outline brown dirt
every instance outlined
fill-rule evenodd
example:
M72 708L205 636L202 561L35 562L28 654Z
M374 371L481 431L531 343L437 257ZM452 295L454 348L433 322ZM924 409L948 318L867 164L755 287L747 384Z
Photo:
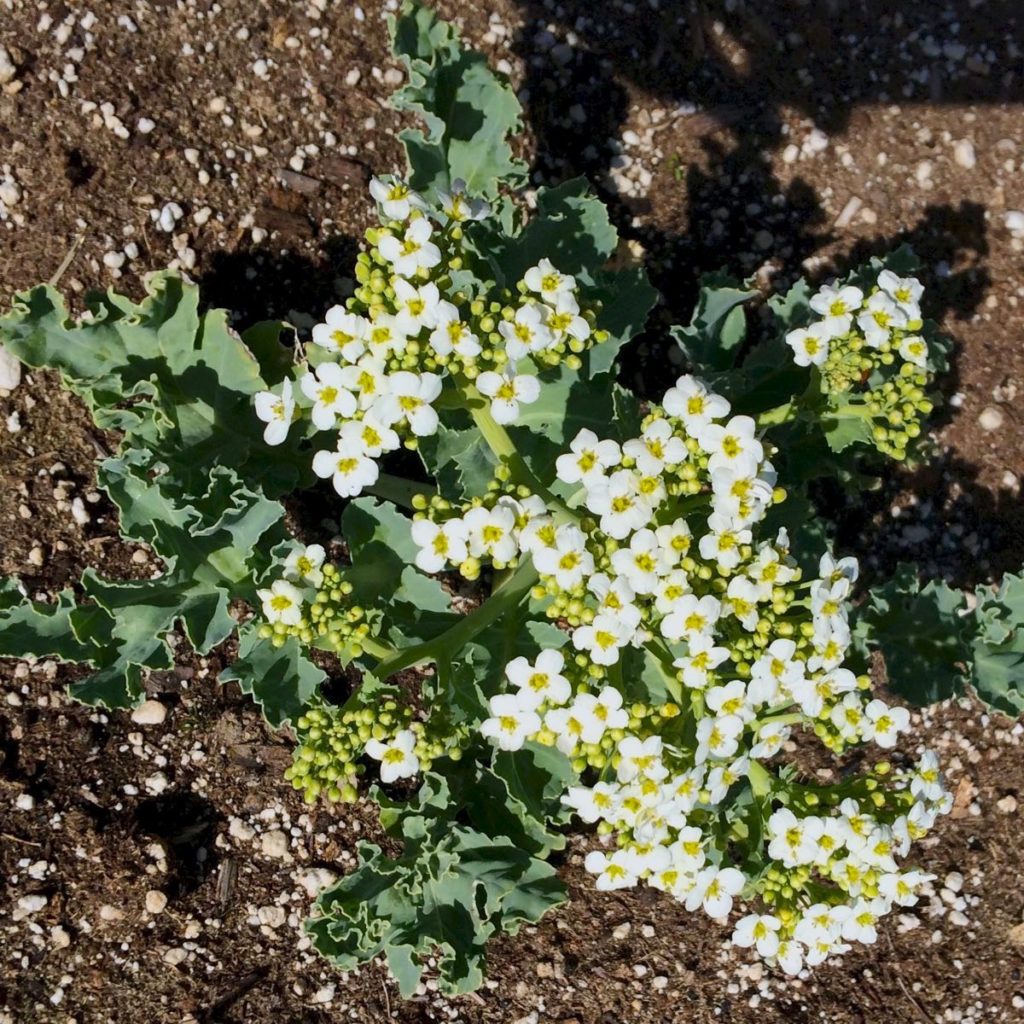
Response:
M1024 955L1009 935L1022 919L1019 790L1024 773L1020 731L966 703L926 714L918 738L941 751L959 802L920 855L938 878L934 899L887 925L877 946L796 982L759 975L722 950L723 932L653 892L600 896L583 880L577 843L565 861L573 902L535 928L494 944L488 985L476 996L446 1002L432 990L404 1005L378 965L339 977L298 941L314 869L346 870L357 837L376 832L371 808L308 810L280 778L289 744L268 731L247 701L213 683L220 662L188 660L149 684L170 710L164 725L144 727L67 703L59 686L70 674L52 664L0 664L0 868L6 884L0 900L0 1022L42 1022L466 1021L599 1024L716 1021L882 1023L1024 1021ZM884 567L903 557L961 584L985 581L1024 562L1018 480L1024 471L1022 245L1004 226L1004 212L1024 208L1021 25L1015 0L888 3L623 3L445 0L437 5L528 90L529 152L541 181L583 171L602 182L623 232L643 246L667 303L662 318L686 316L699 272L721 266L781 282L807 271L818 278L907 238L927 263L930 311L959 341L935 466L897 479L847 512L847 542ZM116 285L138 295L141 274L177 260L243 322L277 314L306 324L344 291L355 243L368 221L365 175L400 168L380 0L354 4L96 0L92 26L79 3L7 0L0 35L15 61L20 89L0 90L0 181L10 172L23 194L0 223L0 294L47 280L81 237L61 285L73 294L115 282L103 255L137 244ZM0 573L18 573L32 592L51 594L91 565L113 575L147 571L118 540L111 506L93 494L92 462L103 440L50 374L32 374L11 397L0 396L0 419L18 413L20 432L0 431ZM184 215L170 234L159 229L149 213L175 201ZM290 861L264 853L264 835L284 830ZM18 898L45 895L42 910L14 921ZM1003 413L1002 428L986 433L977 418L987 405ZM633 164L608 177L616 138ZM973 141L974 167L953 160L955 142ZM169 897L162 913L144 910L148 889ZM57 82L70 61L78 70L64 97ZM90 517L79 525L70 508L77 496ZM258 60L273 61L264 80L252 70Z

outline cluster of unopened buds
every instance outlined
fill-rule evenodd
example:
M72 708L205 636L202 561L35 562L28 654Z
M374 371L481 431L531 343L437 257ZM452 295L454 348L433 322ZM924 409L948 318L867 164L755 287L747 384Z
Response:
M799 366L816 366L821 376L821 391L830 395L862 395L864 400L853 407L870 421L872 439L880 451L897 459L905 458L909 443L920 435L922 419L932 411L932 403L926 396L929 351L920 306L924 286L914 277L900 277L889 270L881 270L869 292L853 284L824 285L811 299L809 305L816 318L807 326L790 331L785 337Z
M315 430L337 433L335 447L316 452L312 467L318 476L331 479L341 497L357 495L377 481L381 456L400 447L416 448L420 439L437 433L439 419L436 406L446 388L464 400L480 395L489 400L491 414L498 423L515 423L523 407L536 401L541 387L536 373L563 364L578 369L582 352L608 335L595 327L595 311L582 306L575 280L544 259L526 271L516 290L493 294L464 272L463 238L466 223L488 217L488 204L467 198L458 187L435 210L402 182L374 180L370 186L381 215L381 225L366 232L369 249L359 256L355 272L360 286L345 306L334 306L314 329L307 351L308 367L293 386L291 379L255 398L256 412L266 424L264 435L267 444L283 444L294 421L307 416Z
M886 762L857 782L814 789L784 782L763 765L781 752L795 728L811 728L834 752L867 740L889 750L909 724L908 712L870 697L870 680L843 667L851 639L846 606L857 571L856 560L822 557L818 578L805 581L789 553L786 532L759 542L755 530L772 505L785 498L751 418L730 415L729 403L693 377L682 377L645 419L640 436L621 444L582 430L556 464L562 500L534 493L521 483L459 509L434 501L412 526L421 568L431 573L454 567L473 578L487 562L500 569L531 559L539 579L532 595L567 632L565 647L508 663L508 690L493 697L481 733L503 751L534 741L559 747L589 784L570 787L564 801L613 845L590 853L585 864L603 890L647 882L720 920L729 914L735 897L763 899L768 911L743 918L733 937L791 972L874 936L874 922L895 904L910 904L925 876L899 870L895 862L950 804L929 754L913 772L894 773ZM764 835L766 873L749 877L729 862L730 846L753 829L729 816L726 795L744 783L769 810ZM639 656L662 677L670 698L656 705L632 703L626 697Z

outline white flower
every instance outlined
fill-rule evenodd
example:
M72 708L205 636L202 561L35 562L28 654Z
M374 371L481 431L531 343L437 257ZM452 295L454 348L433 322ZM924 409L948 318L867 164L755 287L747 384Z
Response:
M737 526L761 519L773 501L774 472L769 480L755 471L742 473L733 468L719 468L711 474L714 510L734 519Z
M664 556L656 535L652 530L646 528L637 531L630 539L629 546L620 548L613 553L611 559L612 566L616 573L627 580L631 588L637 594L644 595L653 594L657 587L659 578L667 574L671 568Z
M662 473L666 465L674 465L685 461L689 454L684 439L675 435L669 422L664 419L655 419L644 431L641 437L627 441L623 446L623 454L633 458L639 471L645 476L656 476Z
M325 549L320 545L313 544L302 548L297 548L290 553L284 564L284 574L287 579L305 582L318 589L323 581L322 567L325 559Z
M325 323L314 325L312 332L312 339L314 343L329 351L338 352L346 362L352 363L358 360L366 350L365 339L371 325L366 318L350 312L343 306L337 304L326 313Z
M668 574L658 579L654 590L655 604L655 610L662 615L667 615L673 611L682 597L691 592L690 578L684 569L678 568L669 570ZM666 565L670 564L664 547L660 547L659 552Z
M540 393L540 385L538 379L533 376L516 374L508 365L501 373L486 371L480 374L475 383L480 392L491 399L491 412L496 422L503 424L515 423L519 415L521 404L531 404L536 401Z
M681 420L690 435L697 436L715 420L728 415L730 408L729 402L724 398L709 391L705 384L692 376L686 375L677 379L675 386L665 393L662 404L667 413Z
M516 696L520 706L532 710L544 703L559 705L565 704L572 695L572 688L567 678L561 674L564 667L564 657L560 651L553 649L542 650L532 665L525 657L517 657L507 664L505 670L506 677L518 690Z
M565 293L572 293L575 289L575 280L572 276L559 273L548 258L542 258L537 265L527 270L523 279L527 288L535 293L540 294L545 301L552 304L556 303L559 296Z
M811 309L824 318L821 322L827 333L827 337L832 338L840 337L849 333L852 323L852 314L858 311L863 303L864 295L860 289L851 285L840 287L827 285L822 287L809 303Z
M386 182L375 177L370 182L369 189L372 197L378 202L385 217L391 220L403 221L409 217L412 209L424 209L424 203L420 196L409 188L404 182L397 180Z
M413 434L420 437L436 434L439 420L438 414L431 404L440 396L442 388L442 377L432 373L417 374L409 371L400 371L388 377L388 392L373 408L381 420L389 425L405 420Z
M358 406L355 396L345 388L345 376L341 366L330 362L321 364L313 373L306 373L299 381L302 392L314 402L311 414L312 421L318 430L328 430L334 427L338 418L347 419L354 415Z
M775 756L782 748L784 744L791 734L789 726L769 722L760 728L757 734L757 741L750 749L750 757L755 760L767 760Z
M770 838L768 853L770 857L781 862L787 867L794 867L815 862L818 850L818 840L824 830L821 819L813 816L798 818L789 808L780 808L771 815L767 824L767 831Z
M920 800L936 801L942 799L945 793L941 777L939 759L933 751L926 750L922 755L910 784L910 789L913 796Z
M878 888L882 896L890 902L905 907L913 906L918 900L918 891L925 882L933 880L934 876L915 870L905 872L885 874L880 878Z
M732 656L728 648L715 646L712 636L699 633L688 640L688 654L675 660L674 666L682 670L682 681L689 689L703 689L707 686L711 672Z
M864 720L862 724L862 735L865 740L873 740L880 747L891 750L896 744L899 734L908 730L910 722L910 715L907 709L899 707L891 707L877 699L868 703L864 710Z
M615 813L619 800L619 787L613 784L598 782L591 788L576 786L570 787L561 799L562 803L572 808L584 823L592 824L602 819L610 819Z
M482 350L479 340L467 323L461 320L459 310L449 302L442 300L436 310L436 326L430 336L430 344L439 356L446 357L454 351L464 359L474 359Z
M759 955L766 958L774 957L778 951L780 942L778 933L781 928L781 921L772 915L751 914L740 919L736 924L731 940L734 945L745 948L755 946Z
M925 340L920 335L905 336L899 345L899 352L903 359L923 369L927 367L928 346Z
M481 734L496 744L502 750L511 751L520 749L526 741L541 729L541 720L535 711L522 707L516 695L508 694L499 694L489 700L489 709L492 717L485 720L480 727Z
M565 524L557 528L554 547L546 547L536 550L533 555L534 563L540 575L553 576L559 587L565 590L572 591L594 572L594 557L585 549L586 536L581 529L573 524Z
M457 178L452 184L451 194L438 189L438 200L445 215L452 221L460 223L470 220L475 221L485 219L490 213L490 206L484 199L467 197L465 181Z
M382 782L389 783L415 775L419 770L419 760L414 752L416 744L415 734L409 729L399 730L387 743L372 739L366 742L366 754L380 762L380 777Z
M339 430L339 446L374 459L378 458L385 452L393 451L400 446L400 441L396 432L376 419L372 413L368 413L360 420L350 420L342 424Z
M366 333L366 342L367 350L379 358L385 358L390 352L399 355L404 352L408 344L408 337L401 327L398 318L392 314L377 312Z
M325 478L331 477L333 485L338 494L343 497L352 497L358 495L365 487L372 486L379 476L379 468L376 462L364 454L360 447L339 439L339 448L335 451L323 450L316 453L312 465L314 472L318 477Z
M732 715L737 716L746 721L753 720L754 714L747 701L746 686L742 680L736 679L724 685L714 687L706 693L705 700L706 706L719 715Z
M713 512L708 519L709 532L701 538L698 545L701 556L708 561L714 560L723 569L735 569L742 559L741 545L751 544L752 536L751 531L745 528L737 529L732 519L718 512Z
M440 300L438 286L431 281L417 287L399 276L391 281L395 292L396 322L399 330L405 335L416 337L423 328L432 328L436 325Z
M498 326L499 333L505 340L505 346L510 362L514 363L529 353L543 351L554 343L555 337L546 322L545 308L538 304L530 302L518 308L512 321L502 321Z
M572 636L573 643L577 650L587 651L592 661L600 665L612 665L619 661L619 649L629 643L636 627L630 627L614 614L602 612L595 616L591 624L581 626L575 629Z
M711 635L721 613L721 604L715 597L708 595L699 598L695 595L689 594L681 598L676 609L662 620L660 627L663 636L671 640L685 639L690 642L697 638Z
M689 525L685 519L679 518L672 523L658 526L655 531L657 537L665 558L675 567L688 553L692 542L692 535Z
M295 407L291 381L287 379L283 382L280 396L270 391L260 392L254 397L255 410L259 419L267 423L263 437L267 445L279 445L285 441L294 415Z
M709 756L721 759L731 758L736 754L744 728L743 719L736 715L723 714L715 717L704 717L698 722L696 734L698 743L694 758L697 763L704 763Z
M650 520L653 512L652 505L638 491L639 478L629 470L619 470L607 478L603 478L588 486L586 498L586 508L600 518L600 529L615 540L621 540L634 531L643 528Z
M380 238L377 247L382 257L391 264L396 274L402 277L413 277L420 268L430 269L441 262L441 251L431 240L431 225L425 217L420 217L410 224L401 238L389 234Z
M757 628L761 617L757 605L761 597L760 588L752 581L743 576L735 576L730 579L725 600L723 606L724 611L737 619L747 632L754 632Z
M642 740L635 736L626 736L619 742L617 751L620 759L617 768L617 777L620 782L627 783L641 776L657 782L663 780L668 773L661 760L662 748L662 739L655 735Z
M862 313L857 316L857 324L863 332L868 345L876 348L888 341L892 330L905 327L907 323L907 316L884 291L877 291L869 298Z
M577 695L572 706L572 715L582 724L581 739L584 743L598 743L606 731L625 728L629 721L629 715L622 707L622 695L615 687L607 686L597 694L585 693Z
M579 307L574 294L564 292L559 294L555 302L547 307L548 311L545 323L556 340L560 340L567 336L580 342L584 341L590 336L591 330L590 325L586 319L579 314Z
M916 321L920 319L920 311L919 304L923 291L923 286L915 277L901 278L891 271L885 269L879 273L877 281L879 288L894 300L911 321Z
M595 888L601 891L608 891L636 886L638 877L633 868L629 851L620 849L616 851L609 857L600 851L591 851L584 860L585 869L590 873L598 876L595 883Z
M621 457L619 445L611 439L599 440L596 433L583 427L569 445L569 451L559 456L556 461L556 470L558 479L566 483L582 483L586 485L603 477L605 470L618 464Z
M792 689L803 679L804 671L802 663L795 660L796 644L791 639L781 638L774 641L752 666L751 679L748 689L748 697L754 705L766 704L770 706L778 702L785 693L792 695Z
M587 588L598 600L599 604L598 608L599 612L607 612L619 619L625 629L635 630L639 627L642 617L641 610L633 603L636 596L626 579L618 578L613 581L605 573L591 575L587 581Z
M387 393L388 381L384 360L377 355L366 354L355 364L343 367L341 379L346 389L355 394L361 409L365 410L374 405Z
M803 967L804 950L800 943L794 940L783 940L779 945L776 955L776 961L785 973L791 976L795 976L799 974Z
M741 892L745 883L745 876L735 868L719 868L715 866L704 867L696 876L694 887L687 896L685 902L686 909L691 912L702 906L706 914L714 920L723 921L732 909L733 897Z
M281 623L287 626L297 626L302 619L303 597L302 592L295 586L285 580L277 580L267 589L258 590L257 594L262 604L263 615L269 623Z
M725 425L711 424L703 429L698 438L700 445L711 455L707 466L711 472L721 468L731 468L740 475L753 475L763 458L763 445L755 438L756 422L750 416L734 416Z
M828 358L830 333L822 321L805 328L797 328L787 333L785 338L786 344L790 346L794 354L794 361L798 366L823 365Z
M459 565L467 558L466 531L461 519L452 519L442 524L437 524L427 519L413 521L411 532L412 539L420 549L415 557L415 564L425 573L435 573L443 571L449 564Z
M470 554L475 557L487 556L495 561L506 563L517 555L518 549L515 534L516 517L514 511L507 505L498 503L492 510L481 507L471 508L463 518L467 535L467 541Z

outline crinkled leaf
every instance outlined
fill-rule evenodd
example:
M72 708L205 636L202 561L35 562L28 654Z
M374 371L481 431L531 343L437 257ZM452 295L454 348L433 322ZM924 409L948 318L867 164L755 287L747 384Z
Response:
M926 705L961 693L967 678L972 654L965 640L961 614L964 607L963 594L934 579L921 587L915 567L903 564L891 579L869 591L866 601L857 611L854 627L855 640L862 654L879 649L884 656L890 689L915 704Z
M689 362L697 372L722 371L734 366L746 334L746 318L743 304L758 293L753 290L741 287L739 282L722 271L702 276L697 305L690 324L673 328L671 332Z
M996 590L981 588L977 591L976 628L973 638L974 671L972 680L980 698L989 705L1013 717L1024 714L1024 575L1006 575Z
M434 198L439 190L448 191L456 180L463 180L470 195L494 199L502 185L516 188L526 183L526 164L514 156L508 138L520 131L521 106L506 79L491 69L482 54L462 47L456 31L426 7L406 1L397 16L389 20L393 52L406 66L409 82L391 96L395 108L416 113L425 121L426 131L410 129L399 135L406 147L412 186Z
M275 647L271 641L259 638L257 625L251 623L240 630L238 658L218 676L221 682L236 681L245 694L250 694L261 706L269 723L276 728L296 719L308 704L326 677L325 673L305 656L297 640L290 636L281 647Z

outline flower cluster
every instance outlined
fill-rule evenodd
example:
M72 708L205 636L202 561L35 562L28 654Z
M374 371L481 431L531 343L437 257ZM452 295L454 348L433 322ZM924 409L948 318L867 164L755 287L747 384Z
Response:
M515 292L492 293L465 268L464 233L468 223L488 217L488 204L467 198L459 187L435 210L402 182L373 180L370 189L381 213L381 225L366 232L370 249L359 256L355 270L359 286L345 306L334 306L314 329L307 353L310 368L297 379L297 388L287 379L277 391L262 392L255 400L256 414L267 424L264 435L267 444L283 444L295 419L307 416L315 430L337 433L336 446L316 452L312 465L317 476L330 479L341 497L355 496L378 480L378 459L403 445L412 449L438 429L437 403L447 387L464 404L467 396L482 395L489 399L492 416L500 423L515 422L523 406L535 402L539 394L538 371L564 363L578 369L580 353L607 336L595 327L595 311L582 307L575 279L544 259L526 271Z
M281 577L257 592L264 622L260 627L260 636L281 647L291 635L307 645L325 637L335 650L347 649L355 657L361 652L360 642L371 632L363 609L348 602L353 589L336 566L325 563L325 550L319 544L296 549L284 561Z
M803 581L784 530L768 541L754 535L772 505L785 498L752 419L730 415L729 403L693 377L681 377L645 419L640 436L620 443L581 431L557 462L558 480L572 496L565 502L531 493L523 483L458 509L436 501L413 526L420 568L433 573L453 566L472 578L486 561L501 569L530 558L539 578L533 596L569 634L566 650L546 649L532 663L519 657L506 666L508 689L492 698L480 732L502 750L516 750L530 740L558 746L593 784L571 787L564 799L580 817L614 840L614 850L594 850L586 860L601 889L647 882L718 918L728 915L735 897L760 895L772 912L742 921L734 938L794 971L871 934L871 923L898 900L910 900L920 876L899 873L895 861L948 804L931 762L882 786L888 765L854 784L805 793L801 803L771 813L760 859L770 864L767 874L748 877L729 863L731 847L751 830L731 817L725 795L747 785L769 813L776 782L763 764L780 753L796 727L808 727L835 751L867 740L889 750L910 723L907 711L870 697L870 681L843 666L849 646L848 599L857 574L856 560L822 557L817 578ZM659 675L672 699L656 706L628 702L630 677L645 665ZM818 804L828 804L828 814L809 813Z
M816 318L810 325L787 332L786 343L792 348L796 365L816 367L820 373L822 392L833 395L864 394L864 404L857 408L869 421L872 439L880 451L900 460L905 457L908 444L921 433L921 420L933 410L932 402L927 398L929 345L922 333L924 326L919 305L924 288L915 277L903 278L888 270L881 270L873 287L867 292L852 284L824 285L808 303Z

